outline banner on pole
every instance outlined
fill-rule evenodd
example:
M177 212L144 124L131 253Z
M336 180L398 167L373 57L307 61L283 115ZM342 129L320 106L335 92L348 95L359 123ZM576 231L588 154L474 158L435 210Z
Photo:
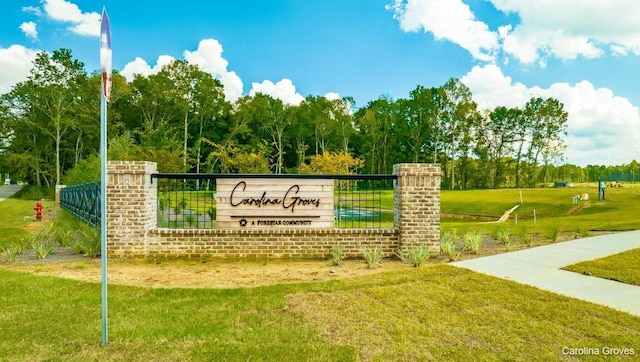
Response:
M100 56L102 79L103 93L106 100L109 101L111 92L112 72L112 60L111 39L109 18L105 8L103 8L101 19L101 39Z

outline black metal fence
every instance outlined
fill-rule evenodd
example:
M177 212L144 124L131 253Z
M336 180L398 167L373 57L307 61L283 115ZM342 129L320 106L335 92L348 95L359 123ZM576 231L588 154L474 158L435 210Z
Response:
M62 188L60 192L60 206L72 214L90 224L96 226L100 226L100 182L92 182Z
M152 182L157 182L158 198L158 227L178 229L211 229L216 228L216 180L224 178L241 178L245 179L258 178L329 179L334 179L334 228L393 228L393 191L395 175L307 175L203 174L152 174Z

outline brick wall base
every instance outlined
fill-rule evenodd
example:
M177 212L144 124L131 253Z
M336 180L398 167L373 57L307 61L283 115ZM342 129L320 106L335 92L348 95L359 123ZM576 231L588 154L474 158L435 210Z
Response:
M343 256L347 258L362 257L361 248L372 247L381 247L385 256L391 256L399 248L399 236L397 231L393 229L364 230L358 229L277 230L215 229L154 229L149 231L146 243L130 244L108 244L108 253L109 257L132 257L139 256L179 258L197 258L205 256L216 258L290 258L301 259L308 258L321 259L329 256L333 246L339 245L343 247Z

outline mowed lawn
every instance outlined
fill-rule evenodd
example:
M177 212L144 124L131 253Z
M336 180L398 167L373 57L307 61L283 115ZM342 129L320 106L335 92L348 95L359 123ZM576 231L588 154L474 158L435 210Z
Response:
M579 273L587 273L593 276L608 279L638 286L640 286L640 249L635 249L607 257L590 261L586 261L565 267L563 269Z
M640 187L606 188L604 200L598 200L597 186L595 183L571 188L517 189L454 191L441 191L441 231L445 232L455 228L460 233L473 229L489 235L494 233L496 228L507 228L512 230L512 235L528 232L545 239L555 233L573 234L577 237L589 236L591 232L636 230L640 229L640 219L637 214L640 207ZM506 223L492 223L486 221L497 221L503 213L517 205L517 206ZM573 196L588 194L590 199L573 203Z
M37 202L33 201L10 198L0 202L0 252L4 245L16 239L24 237L29 234L29 226L34 224L35 216L35 212L33 208ZM51 211L54 206L54 202L50 201L44 201L43 204L44 221L50 220Z
M569 348L602 347L634 348L640 354L640 318L600 306L541 291L533 288L440 264L341 281L301 284L284 284L267 287L215 290L211 289L154 289L111 285L109 289L109 345L101 347L100 308L100 284L0 270L0 354L4 361L239 361L255 360L277 361L434 360L438 361L497 360L543 361L569 359ZM581 360L600 360L603 356L580 356Z

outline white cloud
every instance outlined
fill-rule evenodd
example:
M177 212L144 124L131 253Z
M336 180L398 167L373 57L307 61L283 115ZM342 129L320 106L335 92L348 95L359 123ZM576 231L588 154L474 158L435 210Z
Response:
M386 7L394 11L394 18L398 20L402 30L406 32L423 30L432 33L436 39L443 39L458 45L469 52L475 59L492 63L500 50L505 56L514 58L525 64L537 63L544 68L549 58L572 60L581 57L589 59L597 58L609 53L616 56L631 54L640 55L640 28L636 17L640 10L640 0L572 0L550 1L512 0L489 0L497 10L507 14L516 14L520 23L503 24L493 32L482 19L478 20L464 0L394 0L393 5Z
M223 49L220 43L214 39L204 39L199 42L198 49L194 51L185 50L183 54L186 61L192 64L198 65L201 70L209 73L220 80L224 87L225 97L228 101L233 102L239 98L242 94L243 84L241 79L234 71L227 71L228 61L222 57Z
M340 95L338 93L334 92L329 92L324 95L324 97L328 100L337 100L341 99Z
M42 14L41 9L37 7L31 6L25 6L27 7L22 7L22 11L24 12L31 13L37 16L41 16Z
M44 11L49 18L56 21L66 23L71 23L68 29L74 33L80 35L100 37L100 14L95 12L87 13L83 13L77 5L71 2L63 0L43 0L43 7Z
M567 162L583 166L590 164L621 164L640 159L640 114L638 109L625 98L617 96L610 90L605 88L595 88L588 80L572 85L565 83L556 83L545 89L538 87L528 87L520 83L514 83L510 77L505 76L496 65L476 66L465 76L460 79L471 91L475 100L481 108L494 108L500 105L511 107L523 107L531 97L553 97L563 103L568 115L566 145Z
M9 92L14 85L19 82L24 81L27 77L32 67L32 64L38 52L37 50L29 49L21 45L12 45L7 48L0 47L0 95Z
M257 93L263 93L278 99L282 100L284 104L291 105L299 105L305 98L297 92L295 87L290 79L285 78L275 83L266 80L261 83L253 82L249 95L253 96Z
M633 0L619 0L613 1L597 0L530 1L520 0L490 0L498 10L508 13L513 13L519 16L521 23L501 33L504 51L525 63L532 63L549 56L567 60L582 57L590 59L602 56L605 52L602 46L608 44L614 55L619 55L630 52L640 55L640 28L637 21L637 14L640 10L640 2Z
M138 74L143 76L147 76L151 75L156 74L160 71L163 66L168 64L175 60L172 56L166 55L160 55L157 60L155 66L151 67L145 60L139 57L136 57L135 60L126 64L122 71L119 73L122 75L129 81L133 80L135 75Z
M185 50L183 53L184 57L187 62L198 66L200 70L210 73L214 77L220 80L224 87L225 99L228 101L233 102L239 98L242 94L243 85L241 79L235 72L227 70L228 61L222 57L222 47L217 40L211 39L205 39L199 42L198 50L193 51ZM168 55L160 55L157 60L155 66L151 67L144 59L137 57L134 61L127 63L120 73L131 82L135 74L146 76L158 73L164 65L171 63L175 58Z
M431 32L436 39L445 39L457 44L471 53L474 58L483 61L493 61L495 52L499 47L497 33L490 31L488 27L484 22L476 20L475 16L467 5L460 0L405 0L395 0L394 5L386 7L394 11L394 18L400 21L401 30L408 32L416 32L422 29L426 32Z
M28 37L34 40L38 39L38 34L37 27L36 23L29 21L31 22L23 22L19 27L24 34Z

